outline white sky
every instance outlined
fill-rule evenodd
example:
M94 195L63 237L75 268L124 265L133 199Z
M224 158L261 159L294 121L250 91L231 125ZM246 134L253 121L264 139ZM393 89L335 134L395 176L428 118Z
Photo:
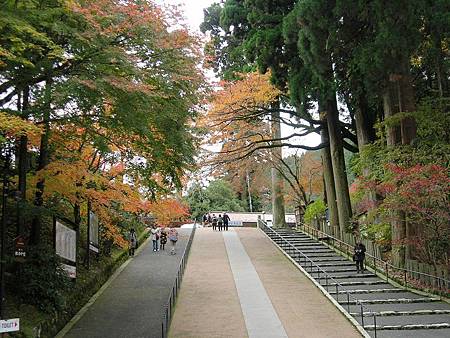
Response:
M204 18L203 13L203 9L208 7L212 4L219 1L217 0L160 0L158 1L173 5L182 5L184 9L185 15L187 22L193 31L200 32L199 27L202 22ZM320 136L316 134L311 134L298 139L296 143L310 146L314 146L320 144ZM281 129L282 137L288 136L296 131L293 128L283 125ZM297 149L283 149L283 156L295 153ZM292 144L295 140L291 140Z

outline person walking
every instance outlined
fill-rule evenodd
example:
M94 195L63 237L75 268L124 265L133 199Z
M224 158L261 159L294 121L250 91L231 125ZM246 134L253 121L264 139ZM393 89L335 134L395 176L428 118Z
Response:
M230 218L227 213L224 213L223 216L223 220L224 230L227 231L228 231L228 227L230 219Z
M151 231L150 229L152 239L153 247L153 251L155 252L159 250L158 246L159 234L159 228L156 227L156 225L153 225Z
M175 255L176 254L175 247L178 240L178 231L173 227L171 227L168 234L168 237L171 243L171 255Z
M205 213L202 217L202 224L205 228L207 226L208 220L208 215Z
M213 230L215 231L217 227L217 218L214 213L212 216L211 224L212 223Z
M219 214L217 222L218 223L218 227L219 231L222 231L223 225L223 219L221 214Z
M161 228L160 239L160 248L161 250L165 250L165 245L167 242L167 233L165 228L163 228L162 230Z
M212 218L210 213L208 212L207 218L208 226L211 226L212 224Z
M130 256L134 256L135 250L137 246L137 236L134 228L131 228L129 234L129 254Z
M358 241L354 248L354 252L353 259L355 261L356 265L357 273L363 273L364 269L364 262L366 249L364 245L360 242L362 241Z

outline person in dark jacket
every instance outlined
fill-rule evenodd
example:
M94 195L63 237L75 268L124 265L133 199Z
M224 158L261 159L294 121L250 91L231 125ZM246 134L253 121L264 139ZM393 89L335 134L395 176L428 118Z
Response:
M364 269L364 262L366 249L364 245L360 241L355 245L354 250L353 260L355 261L357 270L357 273L363 273Z
M167 234L166 229L163 228L161 231L160 236L160 248L161 250L165 250L165 245L167 242Z
M223 225L223 219L221 214L220 213L217 220L218 230L221 231L222 231Z
M224 213L223 216L223 226L225 231L228 231L228 227L230 219L230 218L227 213Z
M134 228L131 228L129 234L129 254L130 256L134 256L135 250L137 246L137 235Z
M214 213L212 216L212 221L211 221L214 232L215 231L217 226L217 221L218 221L216 216L215 215Z

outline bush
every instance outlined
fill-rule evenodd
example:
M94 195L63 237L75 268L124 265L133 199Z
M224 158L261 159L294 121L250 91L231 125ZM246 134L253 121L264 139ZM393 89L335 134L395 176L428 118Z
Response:
M61 267L59 259L51 248L47 246L40 246L38 247L30 247L28 253L28 257L21 270L18 274L16 286L19 294L23 303L34 305L43 311L49 313L63 309L65 301L64 292L67 291L70 285L70 281L65 272Z
M314 202L307 207L305 212L304 219L306 223L310 224L316 216L323 216L325 212L326 208L326 206L323 200L319 199Z

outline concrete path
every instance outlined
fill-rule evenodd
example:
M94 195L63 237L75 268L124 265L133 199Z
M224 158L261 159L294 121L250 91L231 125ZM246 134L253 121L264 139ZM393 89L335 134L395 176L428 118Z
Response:
M177 245L177 255L169 255L170 247L165 251L153 252L151 240L138 255L133 258L126 267L101 295L95 301L84 314L64 336L68 338L118 338L161 337L161 323L163 316L163 308L168 299L173 284L175 279L182 253L187 243L191 229L179 229L180 236Z
M267 337L280 338L287 337L285 330L271 302L254 266L235 231L223 232L228 257L232 271L247 329L248 334L250 338Z
M212 337L210 338L247 337L247 332L231 269L228 260L222 234L218 232L213 232L210 227L196 230L182 284L169 334L170 337L189 338Z
M255 287L259 289L258 294L251 297L267 297L273 308L268 311L275 311L281 323L279 337L283 337L283 328L288 337L325 337L329 338L338 337L352 338L361 336L352 325L331 303L271 242L260 230L252 228L235 229L237 236L232 241L234 245L226 247L223 240L227 241L235 234L214 232L209 228L197 230L169 334L170 337L254 337L253 324L273 328L273 322L261 323L259 317L243 316L251 306L258 303L261 299L252 299L238 291L242 286L238 276L243 276L241 271L233 278L234 265L239 264L236 260L235 252L230 254L230 250L244 250L237 255L242 256L247 269L255 271L246 287ZM268 331L259 331L258 338L275 337Z

